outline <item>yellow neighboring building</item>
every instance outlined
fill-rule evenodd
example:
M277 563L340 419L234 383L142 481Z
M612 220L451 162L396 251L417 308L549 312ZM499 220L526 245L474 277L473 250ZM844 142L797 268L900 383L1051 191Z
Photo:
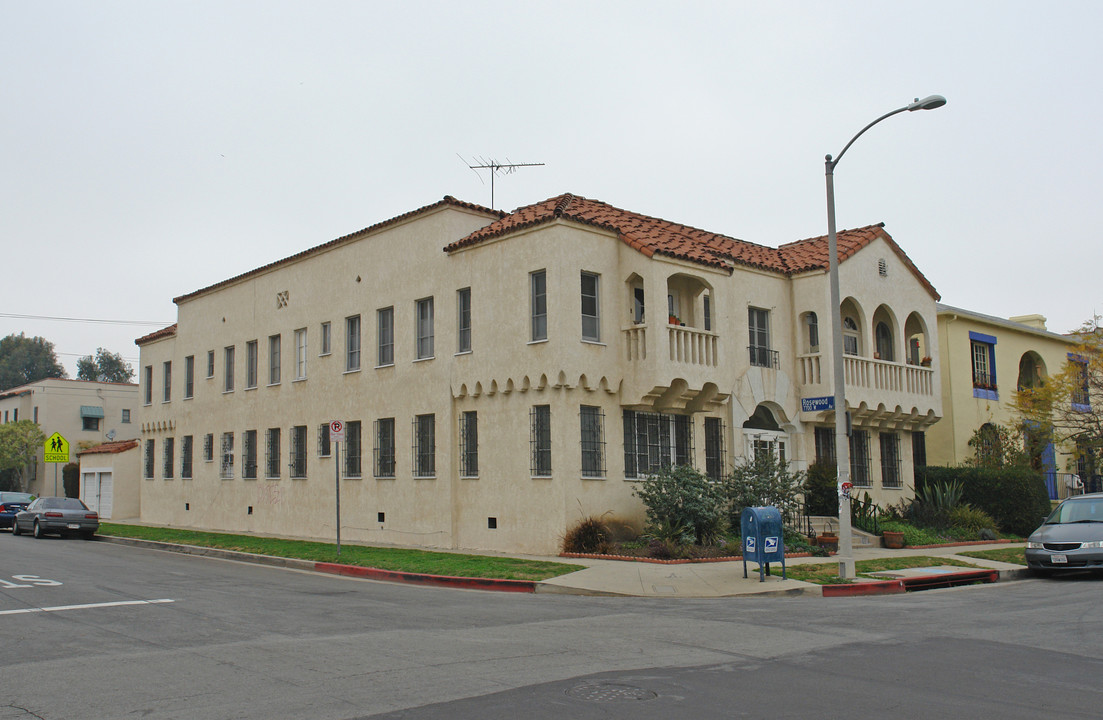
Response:
M146 522L198 528L333 538L337 484L340 488L342 538L358 541L534 553L556 553L566 529L584 517L610 515L641 526L644 508L633 493L636 481L666 464L690 464L717 478L748 453L774 453L801 469L832 450L830 322L826 237L769 248L567 194L506 213L448 198L175 299L179 322L140 339L141 518ZM852 479L882 504L893 504L913 493L913 454L922 453L924 431L942 415L938 368L921 359L938 353L934 289L880 224L839 233L848 404L853 416ZM338 446L328 432L331 420L343 421L345 440Z
M933 465L954 465L963 463L976 456L969 442L978 429L987 424L1015 427L1022 422L1014 407L1016 390L1032 386L1062 369L1075 349L1075 338L1046 330L1046 319L1039 314L1004 319L938 303L937 307L944 418L928 431L927 462ZM1069 476L1077 471L1072 448L1045 446L1035 463L1045 474L1052 499L1068 496Z

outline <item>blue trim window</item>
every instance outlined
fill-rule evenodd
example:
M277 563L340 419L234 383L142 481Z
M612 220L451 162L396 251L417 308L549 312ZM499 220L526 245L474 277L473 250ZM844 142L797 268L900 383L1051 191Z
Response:
M1078 387L1074 389L1071 398L1071 404L1073 411L1080 412L1091 412L1089 386L1088 364L1087 359L1080 355L1072 353L1068 353L1068 362L1076 364L1079 378Z
M993 400L999 400L996 373L995 353L996 337L975 332L969 332L970 341L973 387L973 394L974 398Z

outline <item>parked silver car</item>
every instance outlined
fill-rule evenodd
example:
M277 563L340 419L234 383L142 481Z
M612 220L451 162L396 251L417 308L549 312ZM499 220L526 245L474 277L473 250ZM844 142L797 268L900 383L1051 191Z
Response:
M1062 502L1029 537L1025 553L1028 565L1036 574L1048 574L1054 571L1067 570L1103 569L1103 493L1092 493L1069 498Z
M26 509L16 513L12 531L15 536L30 531L37 539L47 534L72 535L80 535L86 539L92 539L99 527L98 513L92 511L78 498L41 497L34 500Z

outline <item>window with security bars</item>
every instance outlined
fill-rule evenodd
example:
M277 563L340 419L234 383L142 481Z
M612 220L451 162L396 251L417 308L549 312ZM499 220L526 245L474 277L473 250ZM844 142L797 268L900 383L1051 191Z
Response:
M705 454L706 476L715 481L722 480L724 473L724 424L721 418L705 418L704 426L705 438Z
M902 487L900 467L900 447L898 434L892 433L882 433L879 436L881 456L881 465L882 487L887 488L898 488Z
M150 479L154 478L155 462L154 463L155 440L151 439L147 439L145 445L144 468L143 478Z
M331 457L331 451L330 427L328 423L321 423L318 427L318 440L317 451L319 457Z
M234 433L228 432L222 434L221 443L221 452L220 475L221 479L232 479L234 475Z
M417 415L413 422L413 435L414 441L412 450L414 463L414 477L435 477L435 414Z
M692 419L688 416L654 413L647 413L625 410L623 416L625 459L625 477L630 478L644 477L675 465L693 466L693 434Z
M464 411L459 418L459 432L461 477L471 478L478 477L478 434L477 411Z
M834 427L824 427L820 426L815 428L814 434L816 457L817 462L827 464L836 464L835 437L835 431Z
M280 428L269 428L266 433L266 478L274 479L280 477Z
M362 474L362 464L361 425L361 421L350 421L345 424L344 462L345 478L360 478Z
M550 405L539 405L531 407L530 414L530 472L533 477L550 477L552 472L551 448Z
M395 418L381 418L375 421L374 466L374 476L378 478L395 478L396 457L395 448Z
M599 407L582 405L580 411L581 473L583 477L602 477L606 476L604 422L604 411Z
M182 437L181 454L181 468L180 475L182 479L191 479L193 470L193 436L189 435Z
M209 433L204 436L203 451L203 458L205 462L214 462L214 437L213 433Z
M850 447L850 459L851 481L854 487L872 487L870 476L870 458L869 435L867 431L854 428L852 432L849 443Z
M257 479L257 430L246 430L242 436L242 479Z
M174 468L174 438L168 437L163 440L163 478L168 479L173 478Z
M291 428L290 447L290 476L294 479L302 479L306 477L307 473L307 426L295 426Z

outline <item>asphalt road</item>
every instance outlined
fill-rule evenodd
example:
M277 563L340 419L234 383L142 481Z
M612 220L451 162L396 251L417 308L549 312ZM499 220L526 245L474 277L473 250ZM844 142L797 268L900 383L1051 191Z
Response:
M297 718L733 718L1097 718L1103 715L1103 580L1093 577L1027 581L869 598L626 599L482 592L394 585L78 540L34 539L0 533L0 719L17 718Z

